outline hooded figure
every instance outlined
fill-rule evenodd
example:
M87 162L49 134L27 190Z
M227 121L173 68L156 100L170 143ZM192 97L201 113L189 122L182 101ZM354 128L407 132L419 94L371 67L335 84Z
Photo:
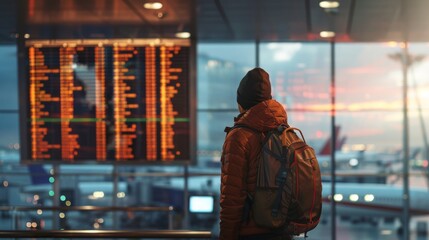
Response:
M244 217L245 202L248 194L253 195L255 191L257 170L257 156L261 149L261 133L277 128L280 124L287 124L287 117L286 112L282 105L276 101L272 99L269 74L261 68L254 68L247 73L241 81L237 90L237 101L240 114L234 119L234 126L239 125L243 127L232 128L230 131L226 129L228 133L224 142L221 160L222 166L221 180L220 211L220 239L224 240L247 239L292 239L289 235L284 236L284 233L275 233L270 229L257 226L253 220L252 216Z

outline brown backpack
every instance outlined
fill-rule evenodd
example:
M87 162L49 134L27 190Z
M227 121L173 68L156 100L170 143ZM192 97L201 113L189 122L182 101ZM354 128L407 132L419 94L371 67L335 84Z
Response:
M290 127L286 125L280 125L277 129L264 133L265 136L259 156L258 163L256 190L253 196L249 194L246 202L248 203L244 214L246 215L249 210L256 224L262 227L273 228L286 231L287 233L297 235L308 232L313 229L318 225L320 218L322 206L322 192L321 175L318 162L313 148L307 145L300 129ZM299 132L302 138L299 138L295 131Z

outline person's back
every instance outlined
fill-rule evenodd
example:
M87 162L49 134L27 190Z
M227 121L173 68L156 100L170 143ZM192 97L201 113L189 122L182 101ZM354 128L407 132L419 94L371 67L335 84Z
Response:
M247 197L255 192L257 169L257 156L261 150L262 136L260 133L274 129L282 124L287 124L287 116L283 106L271 98L271 87L268 74L262 68L255 68L247 73L240 83L237 93L237 101L239 105L240 115L235 119L233 128L227 134L223 148L222 156L221 160L222 164L221 191L220 204L221 208L220 215L220 239L290 239L289 235L282 232L277 232L270 229L257 226L253 220L252 213L249 209L245 209Z

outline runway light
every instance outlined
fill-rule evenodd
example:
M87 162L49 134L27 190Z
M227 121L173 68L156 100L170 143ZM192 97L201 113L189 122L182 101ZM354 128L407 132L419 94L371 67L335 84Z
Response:
M335 32L331 31L321 31L320 34L321 37L324 38L330 38L335 37Z
M343 195L341 194L335 194L334 196L334 200L338 202L343 200Z
M62 211L60 214L59 212L59 217L63 219L64 217L65 219L65 215Z
M338 8L340 6L339 2L335 1L321 1L319 4L320 7L323 8L327 9L334 8Z
M52 190L49 191L49 196L51 196L51 197L55 195L54 191Z
M9 184L8 181L4 180L3 182L3 186L6 187L8 187Z
M367 202L372 202L374 199L375 198L373 194L367 194L364 196L364 200Z
M71 206L71 201L68 200L65 202L66 206Z
M162 3L158 2L147 2L149 3L144 3L144 8L154 10L161 9L163 7Z
M49 181L50 183L54 183L55 182L55 178L53 177L49 177Z
M33 196L33 198L36 202L37 201L40 199L40 196L36 194L36 195Z
M381 233L381 235L391 235L392 234L392 230L382 230Z
M127 195L123 192L118 192L117 195L118 198L123 198Z
M43 213L44 212L40 209L38 209L37 212L38 215L42 215Z
M37 227L37 223L36 222L32 222L31 225L31 227L36 228Z
M349 197L350 201L351 201L355 202L359 200L359 196L356 194L351 194Z
M66 196L62 195L61 194L60 199L61 201L65 201L66 200Z
M27 228L31 228L31 222L27 222L26 225Z

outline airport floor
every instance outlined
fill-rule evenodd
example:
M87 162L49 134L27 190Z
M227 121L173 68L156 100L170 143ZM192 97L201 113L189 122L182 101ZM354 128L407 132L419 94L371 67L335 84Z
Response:
M339 240L400 240L402 239L400 235L398 235L398 224L386 225L380 225L376 226L368 223L352 223L347 221L345 222L337 219L337 224L336 239ZM330 224L320 224L317 228L309 233L306 240L331 240L331 228ZM417 236L415 225L413 228L413 220L410 225L410 240L425 240L429 239L429 236ZM296 237L295 240L306 239L303 237ZM429 220L429 217L426 219Z
M398 224L385 225L381 225L375 226L368 223L353 223L346 221L340 221L340 219L337 219L337 224L336 239L339 240L401 240L401 237L397 233ZM316 229L308 233L308 237L306 238L298 236L293 239L297 240L331 240L331 228L330 224L326 223L325 224L321 223ZM425 240L429 239L429 236L417 236L415 225L415 221L411 221L410 234L410 240ZM0 220L0 225L6 227L10 225L10 222L5 222ZM219 229L215 227L212 231L215 239ZM424 219L420 218L419 221L425 220L429 223L429 216Z
M372 225L368 223L354 223L347 221L342 221L338 217L337 222L336 240L401 240L402 238L398 234L398 223L390 224L376 225ZM312 231L308 233L308 237L298 236L294 237L295 240L332 240L331 231L331 225L327 223L326 224L320 223L317 228ZM417 236L415 221L412 220L410 223L410 240L428 240L429 236ZM424 221L429 222L429 216L424 218L419 218L419 221ZM217 235L218 229L217 227L212 230L214 235Z

